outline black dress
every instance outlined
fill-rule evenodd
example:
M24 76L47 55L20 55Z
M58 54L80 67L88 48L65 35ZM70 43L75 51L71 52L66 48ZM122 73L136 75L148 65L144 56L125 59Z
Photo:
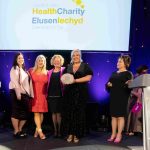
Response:
M66 86L64 92L65 107L64 108L65 112L63 117L65 125L64 132L68 135L73 134L71 135L75 135L78 137L85 135L85 126L86 128L85 121L85 113L86 103L88 99L88 93L87 84L86 82L84 83L76 83L69 85ZM86 64L82 62L78 70L74 73L73 72L73 66L72 64L68 65L68 66L65 72L69 73L73 75L75 79L79 78L84 77L87 75L93 75L93 73L89 66Z
M53 72L51 76L51 80L50 84L48 88L48 102L50 110L52 113L61 113L62 111L62 94L60 80L60 72Z
M110 76L109 82L113 83L112 84L112 86L113 87L109 88L110 92L110 115L113 117L125 117L127 114L127 108L128 100L130 95L130 91L132 91L128 88L128 84L127 86L126 81L130 80L132 79L132 75L131 72L127 71L123 71L125 72L119 72L121 73L116 72L112 73L111 78Z

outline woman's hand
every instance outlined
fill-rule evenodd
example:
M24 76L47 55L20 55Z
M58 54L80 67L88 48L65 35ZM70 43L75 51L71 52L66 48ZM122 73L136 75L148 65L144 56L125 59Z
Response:
M138 98L137 103L141 103L141 102Z
M128 85L133 81L133 80L129 80L124 83Z
M112 87L112 83L110 82L108 82L107 85L108 87Z
M17 100L21 100L21 95L19 95L18 97L17 95Z
M82 83L89 82L91 80L92 76L93 75L87 75L85 76L80 78L74 79L72 83L70 84L77 83Z

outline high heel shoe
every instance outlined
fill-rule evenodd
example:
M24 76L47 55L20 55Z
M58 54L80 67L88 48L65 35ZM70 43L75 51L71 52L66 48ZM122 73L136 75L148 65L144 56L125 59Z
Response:
M108 139L106 140L109 142L113 142L114 141L116 136L112 136Z
M122 141L122 136L118 137L116 137L114 141L114 143L118 144L119 143Z
M35 139L36 137L37 139L38 135L37 127L34 134Z
M135 134L132 132L131 132L127 135L132 136Z
M39 136L41 140L42 140L46 139L46 137L43 133L41 128L37 130Z
M53 137L56 138L58 137L57 132L58 131L55 131Z
M23 138L27 137L27 133L23 131L20 131L20 137L24 137Z
M73 135L69 135L67 139L68 144L69 143L73 141Z
M16 138L20 138L20 132L16 132L18 133L14 133L13 136Z
M73 141L74 143L78 143L79 141L79 137L78 139L75 135Z
M57 137L60 138L62 138L62 135L59 131Z

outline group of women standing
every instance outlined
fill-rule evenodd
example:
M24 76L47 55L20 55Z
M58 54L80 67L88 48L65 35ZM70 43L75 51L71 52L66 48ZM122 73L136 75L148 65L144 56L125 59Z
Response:
M64 63L64 58L60 55L55 55L51 58L50 62L53 67L54 68L48 71L46 69L46 59L43 55L39 55L36 59L34 67L25 71L24 58L22 53L18 53L15 57L14 61L13 66L10 72L10 76L11 80L9 85L12 102L12 114L11 118L14 129L14 137L22 137L26 136L22 129L28 117L29 110L28 99L30 99L31 106L30 111L34 113L34 121L36 126L35 130L34 137L40 137L40 139L45 139L46 137L42 130L42 123L44 118L43 114L50 110L52 114L52 119L54 127L54 137L61 137L63 131L64 134L67 135L67 142L71 142L78 143L80 138L85 135L85 130L86 126L85 121L85 114L86 102L88 98L87 83L92 79L93 73L89 65L82 61L81 50L76 49L71 52L71 62L66 68L62 67ZM107 90L110 92L110 113L111 117L112 133L108 141L117 143L121 142L122 138L122 132L124 128L125 124L125 120L127 113L127 106L131 90L127 87L133 78L132 73L128 69L131 62L131 58L127 55L123 55L119 57L117 64L117 71L112 73L106 85ZM61 81L61 76L66 73L73 74L74 79L72 83L64 85ZM136 96L135 92L131 93Z
M35 130L34 137L40 137L40 139L45 139L46 137L42 130L43 114L49 110L51 111L54 128L54 136L60 137L62 133L61 132L61 125L63 119L63 128L68 137L67 140L69 142L79 142L79 138L84 134L85 128L85 111L87 96L87 82L91 80L93 73L89 66L82 62L80 50L76 49L71 52L71 63L66 68L62 67L64 62L63 56L59 55L54 55L51 60L51 64L54 68L48 71L46 69L46 59L43 55L39 55L36 59L34 67L28 70L29 71L25 70L24 62L24 58L22 53L18 53L15 58L13 66L10 72L10 78L11 80L9 86L12 102L12 114L11 118L14 129L14 136L19 138L27 135L22 130L22 129L28 117L28 111L29 113L28 104L28 99L30 99L31 105L30 111L34 113L34 119L36 127ZM74 76L74 80L71 84L67 85L62 84L60 79L63 73L69 73Z

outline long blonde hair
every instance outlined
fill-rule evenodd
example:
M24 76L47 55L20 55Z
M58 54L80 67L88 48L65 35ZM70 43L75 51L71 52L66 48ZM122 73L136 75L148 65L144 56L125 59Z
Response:
M46 59L44 55L38 55L36 58L34 67L33 68L33 72L35 72L38 68L38 64L37 63L39 59L43 59L44 60L44 64L42 69L42 73L47 73L46 66Z

